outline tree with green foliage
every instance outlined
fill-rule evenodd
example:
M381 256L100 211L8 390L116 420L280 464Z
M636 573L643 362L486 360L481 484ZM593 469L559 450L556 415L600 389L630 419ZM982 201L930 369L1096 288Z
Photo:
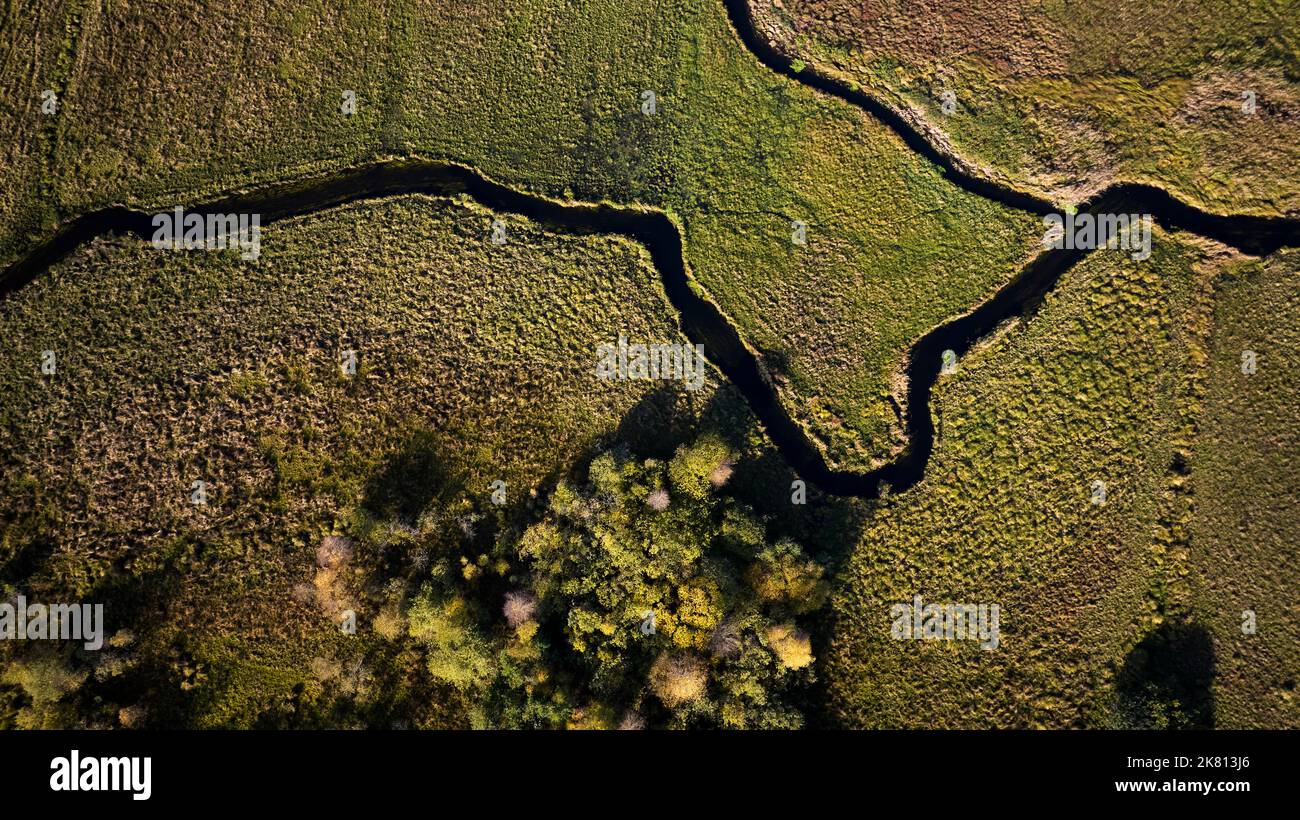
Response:
M408 630L411 637L425 646L428 669L435 679L450 684L460 690L484 686L496 673L494 654L488 642L480 633L469 615L465 601L457 596L437 597L431 585L425 584L410 606L408 613Z
M828 587L823 578L823 568L805 555L799 545L788 539L783 539L773 546L765 548L758 554L757 559L746 571L746 579L761 600L767 603L786 605L793 613L805 613L821 607L827 601Z
M570 690L564 700L582 705L568 725L592 726L611 722L596 715L634 715L623 724L709 725L786 728L802 725L802 718L791 702L795 691L812 680L811 638L791 620L822 605L827 598L823 569L789 538L770 543L762 517L726 492L738 455L719 438L709 435L679 448L671 460L638 459L622 449L599 454L590 462L585 478L560 481L542 515L516 538L512 547L525 564L538 620L556 624L563 639L546 661Z

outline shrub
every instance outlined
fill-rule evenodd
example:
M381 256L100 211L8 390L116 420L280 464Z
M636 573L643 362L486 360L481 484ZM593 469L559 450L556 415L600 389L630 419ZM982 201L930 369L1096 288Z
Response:
M668 474L673 486L681 492L697 500L705 500L714 486L715 475L721 477L723 484L730 475L730 465L735 459L735 455L717 436L707 435L691 445L680 448L669 464ZM725 475L718 472L725 464L727 469Z
M440 601L436 598L430 586L426 584L413 602L408 613L408 629L410 636L425 646L428 669L434 678L462 690L486 685L495 673L495 663L489 646L470 619L464 599L453 596Z
M813 660L810 637L805 631L798 628L791 622L769 626L766 635L769 646L784 668L794 670L809 666Z
M652 689L664 704L672 709L699 699L705 693L707 682L707 663L698 655L691 652L674 651L661 654L652 665L650 673L650 684Z
M510 627L515 628L532 619L536 611L537 601L534 595L526 591L511 591L506 593L503 608L503 613Z
M775 545L761 551L758 555L756 561L746 572L746 579L763 602L787 605L795 613L809 612L825 604L829 589L823 578L823 567L805 555L799 545L789 540L782 540Z

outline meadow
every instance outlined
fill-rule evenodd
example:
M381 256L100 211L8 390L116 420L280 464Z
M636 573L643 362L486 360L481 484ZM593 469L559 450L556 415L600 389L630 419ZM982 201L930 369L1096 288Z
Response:
M200 4L113 3L70 16L64 39L37 42L37 51L57 45L72 52L58 117L23 109L14 127L51 134L42 180L50 222L114 202L159 208L278 180L308 177L382 156L415 154L465 163L506 184L560 198L638 203L669 211L684 224L688 262L697 280L768 361L790 412L808 427L832 461L857 468L879 463L903 445L893 393L906 346L919 334L988 295L1032 254L1037 222L960 190L866 114L769 73L744 49L715 0L631 6L594 0L506 5L458 1L438 4L403 2L329 8L274 2L236 20L202 13ZM13 257L28 234L17 221L0 228L0 248ZM356 114L342 114L342 92L355 91ZM39 73L13 96L38 95ZM806 224L807 245L792 242L796 221ZM646 90L655 93L654 113L642 113Z
M1196 514L1190 526L1190 598L1213 635L1217 668L1215 708L1218 725L1233 728L1300 727L1300 705L1295 694L1300 627L1293 591L1300 580L1300 558L1293 538L1299 527L1296 466L1298 397L1292 364L1300 353L1298 272L1300 256L1291 251L1239 267L1236 275L1221 281L1216 295L1213 332L1207 347L1204 411L1195 442L1191 467L1197 490Z
M1213 694L1204 676L1213 679L1215 650L1188 663L1188 679L1165 680L1184 668L1175 662L1152 670L1142 661L1153 645L1184 647L1212 632L1221 668L1236 644L1224 625L1241 613L1221 599L1210 607L1192 579L1219 577L1234 545L1205 541L1198 532L1233 508L1218 484L1235 471L1200 445L1244 423L1203 413L1229 363L1217 344L1216 287L1242 277L1251 260L1187 235L1158 232L1151 260L1138 263L1115 251L1096 251L1070 270L1028 323L1013 322L957 362L955 373L942 377L935 390L936 450L924 481L910 492L884 499L874 511L838 580L827 663L828 706L836 723L875 727L1151 727L1169 723L1214 726ZM995 652L973 642L891 641L889 607L919 595L933 603L982 602L1001 606L1001 643ZM1273 610L1275 634L1269 640L1284 646L1294 621ZM1291 547L1276 540L1256 545L1260 555L1287 556ZM1278 567L1270 583L1295 579L1289 563ZM1286 504L1273 513L1286 519L1295 509ZM1177 712L1168 691L1184 692ZM1283 674L1283 662L1270 665L1268 675Z
M763 36L813 67L863 88L901 111L933 141L998 181L1066 203L1084 199L1115 181L1149 182L1202 209L1219 213L1294 214L1300 206L1300 117L1300 57L1295 10L1274 0L1146 3L1102 2L882 2L865 7L840 0L749 0Z

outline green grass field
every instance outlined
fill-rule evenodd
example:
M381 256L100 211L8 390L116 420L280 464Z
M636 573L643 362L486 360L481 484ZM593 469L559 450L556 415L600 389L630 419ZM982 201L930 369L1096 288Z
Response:
M1065 203L1085 198L1114 181L1146 181L1204 209L1226 213L1293 214L1300 208L1300 55L1296 14L1283 2L1256 0L1252 2L1170 0L1158 3L1092 2L884 2L863 6L840 0L749 0L765 36L823 71L853 82L899 108L946 148L994 177ZM943 110L944 92L952 92L950 113Z
M1215 701L1217 725L1233 728L1300 727L1300 706L1295 693L1300 627L1293 591L1300 580L1300 560L1294 538L1298 526L1296 488L1297 395L1292 363L1300 352L1297 276L1300 271L1300 259L1293 250L1243 268L1238 275L1223 282L1216 301L1214 331L1208 350L1205 408L1191 465L1197 489L1196 516L1190 529L1191 599L1213 634L1218 678ZM1243 352L1255 352L1255 373L1243 373ZM1255 631L1248 635L1243 630L1245 611L1255 612Z
M1132 649L1151 631L1190 618L1204 627L1219 615L1193 606L1189 573L1200 567L1190 544L1198 510L1216 500L1204 497L1196 437L1207 377L1216 278L1236 274L1242 263L1209 246L1161 235L1149 262L1137 264L1115 251L1097 251L1071 270L1028 325L1010 327L959 361L957 373L943 378L936 390L937 448L924 482L906 494L886 500L873 515L839 580L827 673L833 714L850 725L886 727L1063 727L1124 725L1125 694L1117 680ZM918 594L933 603L995 602L1001 606L1001 646L985 652L977 644L890 640L890 606ZM1105 503L1094 503L1094 481L1105 483Z
M686 225L688 259L697 278L780 375L788 408L824 443L829 457L850 467L874 463L898 448L897 418L888 399L904 349L919 334L983 298L1012 275L1031 252L1038 223L959 190L866 115L769 73L742 48L715 0L693 0L687 4L537 3L504 8L484 3L367 5L341 16L277 4L210 37L193 7L121 4L83 14L68 89L53 127L32 111L20 122L55 128L47 178L55 212L66 216L117 201L157 207L272 180L310 175L379 155L413 153L470 164L504 183L565 198L641 203L671 211ZM356 91L356 115L339 113L342 91ZM795 219L809 226L806 247L791 242ZM643 91L656 93L656 114L641 114ZM16 224L0 247L15 248Z

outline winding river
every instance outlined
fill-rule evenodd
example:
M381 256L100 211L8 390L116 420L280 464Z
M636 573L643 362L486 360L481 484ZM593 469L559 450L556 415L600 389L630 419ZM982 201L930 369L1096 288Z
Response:
M1044 250L983 304L923 335L909 350L905 368L908 411L904 421L909 446L892 461L873 471L859 472L831 469L801 426L785 410L763 362L717 305L692 288L680 227L663 212L643 207L563 202L515 190L460 164L405 158L371 164L316 179L268 186L251 192L186 206L187 213L260 213L263 225L356 201L416 193L440 196L467 195L493 211L516 214L564 231L623 235L647 247L684 333L693 343L704 344L707 356L744 397L784 459L799 476L830 494L874 498L885 484L898 493L921 480L935 443L930 399L944 349L962 354L1007 319L1027 314L1087 250ZM942 168L949 179L960 187L1013 208L1043 215L1057 210L1049 201L978 176L933 146L896 112L870 97L808 67L795 72L789 59L770 48L755 32L746 0L723 0L740 39L765 66L796 81L854 104L893 129L909 147ZM1195 232L1256 256L1300 243L1300 222L1269 217L1215 215L1195 209L1153 186L1119 183L1078 208L1081 213L1150 213L1162 227ZM147 241L153 236L152 213L116 206L78 216L0 274L0 298L25 284L83 244L108 234L130 234Z

